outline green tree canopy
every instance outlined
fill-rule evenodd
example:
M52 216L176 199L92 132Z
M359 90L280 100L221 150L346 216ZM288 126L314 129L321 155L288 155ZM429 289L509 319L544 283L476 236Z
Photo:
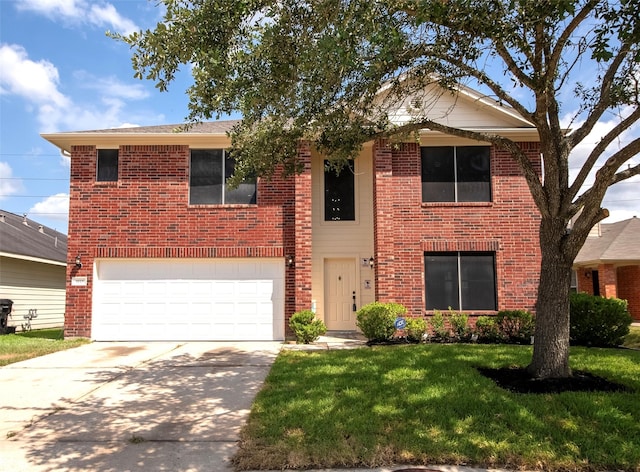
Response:
M167 12L156 28L121 38L133 47L133 66L138 77L152 80L165 91L182 65L192 67L194 81L188 92L190 100L188 121L197 121L239 112L244 120L233 129L232 144L238 162L236 180L250 174L270 176L280 163L288 173L298 170L296 155L299 139L306 139L338 162L355 155L363 143L379 137L403 138L423 128L491 143L510 152L522 170L542 218L540 230L542 269L537 308L536 344L530 371L538 376L568 376L568 293L571 265L592 226L609 214L601 205L607 188L640 172L640 165L630 160L640 152L640 139L623 140L624 133L638 122L640 82L638 0L393 0L278 0L163 0ZM431 113L435 98L423 92L436 83L444 93L456 94L467 84L515 111L539 130L545 181L541 180L526 157L513 141L497 134L447 126ZM573 181L569 175L570 154L593 130L600 119L615 115L617 122L595 145ZM395 107L409 96L415 106L410 120L399 123L392 119ZM595 182L585 191L585 183L595 172ZM571 232L565 231L572 217L575 221ZM570 129L562 125L570 115Z

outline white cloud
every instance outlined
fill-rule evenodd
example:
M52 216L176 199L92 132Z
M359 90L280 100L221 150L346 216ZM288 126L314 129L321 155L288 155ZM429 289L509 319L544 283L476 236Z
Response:
M18 95L35 104L44 103L51 104L57 107L65 107L70 104L70 100L58 90L59 78L58 70L53 64L46 60L36 61L29 59L26 50L20 45L1 44L0 49L0 93L5 94L13 94Z
M13 171L11 167L8 163L4 162L0 162L0 174L3 178L0 178L0 201L12 195L20 193L23 189L23 185L21 179L13 179Z
M84 0L18 0L16 7L20 10L34 12L45 16L53 21L61 20L74 26L87 24L87 22L95 27L112 29L118 33L129 34L140 29L133 21L119 14L115 7L111 3L105 2L91 2Z
M35 204L28 210L28 214L32 214L43 215L50 219L60 221L64 221L68 220L69 202L69 194L65 193L59 193L48 197L44 200Z
M101 94L109 97L122 98L128 100L139 100L147 98L150 94L144 87L142 83L123 83L116 76L102 77L96 76L84 70L74 72L74 78L79 82L81 87L91 90L96 90Z

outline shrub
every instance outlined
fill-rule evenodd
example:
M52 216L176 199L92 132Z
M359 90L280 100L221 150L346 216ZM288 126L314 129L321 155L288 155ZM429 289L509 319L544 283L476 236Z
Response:
M628 334L632 319L628 311L626 301L614 298L605 298L584 293L572 293L570 299L570 340L572 344L578 345L608 347L621 345L624 337Z
M501 332L495 317L481 316L477 318L475 326L475 332L478 337L478 342L487 343L496 343L501 341Z
M434 341L445 342L449 341L451 337L451 333L450 329L447 324L447 320L444 314L438 310L434 310L434 314L431 316L430 323L433 334Z
M385 341L391 339L396 330L394 324L396 317L406 314L406 308L398 303L388 303L374 302L360 308L356 315L356 324L368 340L373 341Z
M468 315L464 313L456 312L451 312L449 318L450 325L453 332L453 336L459 341L466 341L470 340L471 336L471 330L468 324Z
M326 334L326 327L322 320L316 319L314 313L309 310L303 310L293 314L290 319L289 324L296 337L297 343L302 344L307 344L316 340L322 335Z
M500 310L497 316L497 324L503 335L504 341L512 343L529 344L534 333L534 318L532 314L525 310Z
M407 336L407 340L414 342L421 342L423 339L423 337L427 330L427 325L426 321L422 318L407 318L407 324L405 329Z

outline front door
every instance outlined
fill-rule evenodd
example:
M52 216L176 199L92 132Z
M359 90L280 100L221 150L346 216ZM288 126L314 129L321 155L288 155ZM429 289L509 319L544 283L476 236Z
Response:
M355 259L343 258L337 258L335 259L326 259L324 267L325 281L324 279L325 299L325 323L328 330L356 330L356 314L353 310L354 304L354 298L356 287L356 264Z

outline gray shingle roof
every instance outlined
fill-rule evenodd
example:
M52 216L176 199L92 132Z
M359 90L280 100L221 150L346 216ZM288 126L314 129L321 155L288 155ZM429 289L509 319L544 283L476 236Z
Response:
M66 263L67 253L67 236L27 218L6 211L0 210L0 252L21 256L33 257L50 261Z
M634 217L623 221L607 224L601 224L601 236L590 236L585 243L575 260L574 264L586 264L598 262L605 263L609 263L626 261L633 262L640 262L640 218Z
M146 126L92 130L78 131L73 133L102 134L162 134L181 133L204 134L224 134L231 131L232 129L241 120L224 120L226 121L203 122L191 124L184 128L186 124L170 124L164 125Z

